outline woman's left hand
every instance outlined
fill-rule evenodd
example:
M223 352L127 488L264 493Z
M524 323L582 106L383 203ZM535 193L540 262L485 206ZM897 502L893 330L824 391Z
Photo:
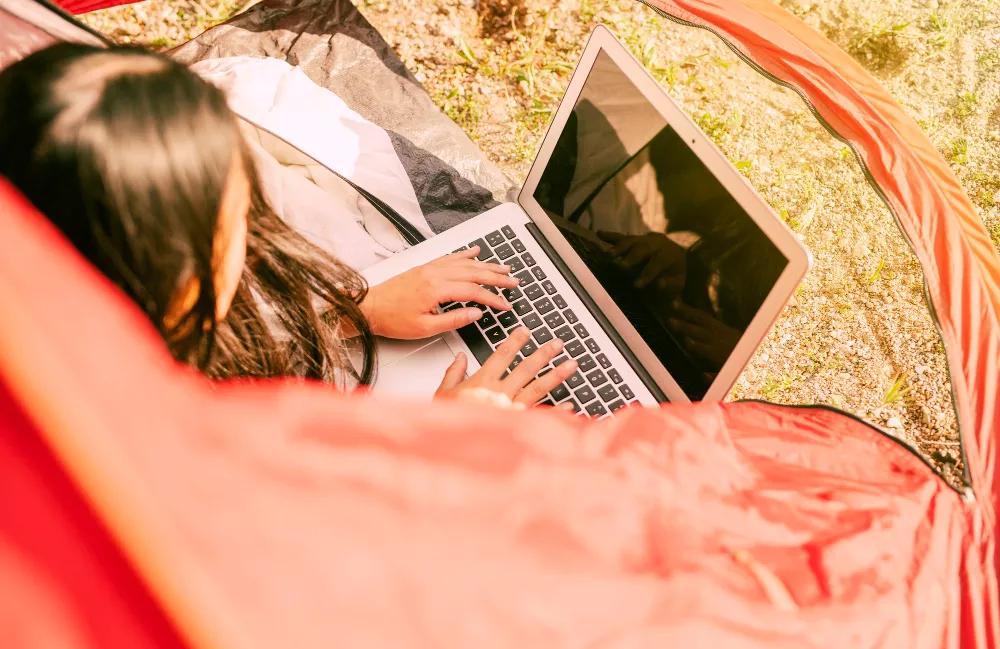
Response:
M370 289L360 306L376 335L399 339L420 339L462 327L478 320L484 315L479 308L461 308L442 313L437 312L439 305L454 301L472 302L502 310L509 310L512 306L502 297L482 287L489 286L505 289L519 286L519 280L509 275L510 266L484 263L475 259L480 248L474 247L441 258L410 270Z

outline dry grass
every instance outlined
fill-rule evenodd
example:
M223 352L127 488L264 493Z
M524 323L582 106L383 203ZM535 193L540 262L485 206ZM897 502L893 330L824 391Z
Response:
M442 109L465 129L486 153L515 179L523 177L590 30L598 23L609 25L812 249L817 264L733 391L736 398L762 398L783 403L825 403L854 412L916 444L954 479L959 463L956 428L943 349L923 299L921 270L884 206L866 184L853 155L818 125L797 97L759 77L710 34L670 23L632 0L484 0L478 10L471 0L413 0L407 3L357 0L361 11L384 35ZM839 0L835 2L780 0L782 5L822 31L871 70L919 122L952 165L1000 245L1000 14L996 0ZM149 2L92 16L87 21L107 32L161 47L173 45L232 11L237 2Z

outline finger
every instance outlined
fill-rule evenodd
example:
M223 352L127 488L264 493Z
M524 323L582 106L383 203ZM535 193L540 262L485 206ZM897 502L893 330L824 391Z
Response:
M656 248L648 244L648 242L642 242L642 245L635 245L629 248L625 254L619 257L619 264L626 268L632 268L640 264L645 262L654 256L656 252Z
M420 317L418 321L418 329L420 337L427 337L461 328L477 321L483 317L484 312L477 308L470 308L450 310L440 314L431 314Z
M619 257L626 254L629 250L635 246L640 242L640 238L637 237L623 236L613 248L611 252L612 256Z
M541 347L519 364L503 382L503 390L512 398L534 378L540 370L544 367L563 350L564 345L561 339L554 339Z
M439 288L439 292L434 299L441 303L446 303L450 301L474 302L495 308L499 310L508 310L512 308L510 303L500 295L495 294L479 285L469 282L447 282Z
M435 261L436 262L443 262L447 261L471 259L476 257L480 251L480 246L472 246L472 247L449 254Z
M713 346L689 339L686 339L686 346L689 352L707 361L711 361L716 350Z
M644 267L636 280L635 285L640 288L656 280L659 287L664 289L677 286L683 287L684 268L682 263L677 263L681 260L664 255L656 255Z
M448 368L436 393L441 394L450 391L456 387L464 380L468 364L468 360L466 356L463 352L459 352L456 356L453 362Z
M461 260L456 260L454 264L455 266L463 268L469 268L487 270L503 274L508 274L511 268L510 265L500 264L493 262L485 262L474 259L463 259Z
M479 268L460 268L447 269L445 278L451 281L467 282L479 285L484 285L511 288L519 285L519 280L505 273L496 272L491 270Z
M531 405L536 403L543 398L557 386L568 378L577 369L575 361L567 361L541 377L537 378L520 391L514 399L515 402Z
M716 323L716 319L703 311L691 307L679 301L674 308L676 314L687 321L705 326L710 326Z
M674 318L668 318L667 324L671 331L677 334L696 340L707 342L711 342L706 338L707 330L696 324Z
M530 332L527 328L522 326L512 331L506 341L502 343L486 361L480 371L485 373L485 376L498 380L530 337Z
M566 402L561 403L556 406L557 409L564 410L572 412L575 410L573 403L569 401L564 401Z

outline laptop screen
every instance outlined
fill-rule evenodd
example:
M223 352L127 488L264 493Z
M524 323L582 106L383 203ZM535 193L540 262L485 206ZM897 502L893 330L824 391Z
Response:
M533 195L642 337L691 400L702 399L783 272L788 260L611 58L601 50Z

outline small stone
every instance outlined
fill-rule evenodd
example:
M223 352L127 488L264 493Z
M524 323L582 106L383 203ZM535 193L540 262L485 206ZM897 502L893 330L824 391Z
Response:
M924 426L930 426L932 422L932 416L930 410L927 406L921 406L921 416L922 422Z
M415 79L420 83L424 83L427 81L427 77L425 73L421 72L416 72L414 75Z
M898 429L902 428L902 424L901 420L897 417L892 417L885 423L888 428Z
M927 372L929 368L927 366L923 365L916 365L914 369L915 373L918 375L922 375Z

